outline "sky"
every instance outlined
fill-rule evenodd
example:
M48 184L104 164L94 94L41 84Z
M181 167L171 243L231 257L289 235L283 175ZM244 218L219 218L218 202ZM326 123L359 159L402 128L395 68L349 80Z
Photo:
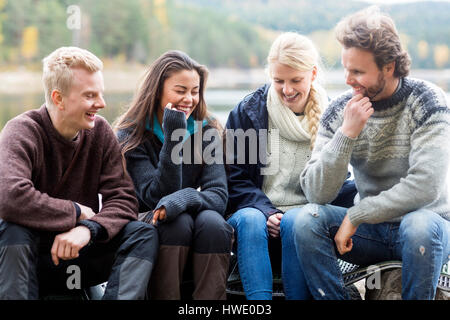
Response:
M428 2L435 1L446 2L450 2L450 0L361 0L367 2L374 4L386 4L399 3L418 2Z

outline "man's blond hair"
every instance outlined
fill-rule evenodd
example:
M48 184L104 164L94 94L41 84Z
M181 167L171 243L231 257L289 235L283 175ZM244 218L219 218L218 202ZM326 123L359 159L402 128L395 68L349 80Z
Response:
M73 77L72 69L81 68L93 73L103 70L103 64L99 58L87 50L76 47L61 47L43 59L43 81L45 94L45 98L47 106L53 106L51 95L54 90L58 90L64 95L68 94L72 85Z

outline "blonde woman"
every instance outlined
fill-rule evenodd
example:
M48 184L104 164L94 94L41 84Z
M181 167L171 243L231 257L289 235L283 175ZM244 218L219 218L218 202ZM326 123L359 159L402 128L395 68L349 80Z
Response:
M235 230L237 259L241 278L247 299L263 300L272 298L272 271L271 260L281 253L281 265L284 291L287 299L306 299L310 297L302 273L297 272L299 268L292 233L293 220L300 207L308 203L300 185L300 174L310 157L314 143L321 114L327 105L328 100L325 90L318 84L320 57L312 42L307 38L296 33L282 33L272 44L268 57L268 73L272 82L261 87L241 101L229 115L226 126L228 134L233 133L234 141L227 135L227 153L233 153L232 164L228 163L228 181L229 195L228 212L233 213L228 220ZM251 142L245 145L245 150L239 150L237 129L249 130L256 130L259 138L267 132L266 140L259 140L256 149ZM334 202L343 206L351 206L356 192L353 182L347 182ZM254 165L250 160L255 156L249 153L257 151L258 155L268 155L265 159L260 158ZM233 143L238 146L237 150L228 147ZM241 162L243 152L247 161Z

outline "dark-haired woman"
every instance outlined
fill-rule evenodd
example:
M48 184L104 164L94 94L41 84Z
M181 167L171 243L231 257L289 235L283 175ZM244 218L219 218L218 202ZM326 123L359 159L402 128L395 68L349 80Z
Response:
M194 290L192 295L193 299L226 299L226 283L233 230L223 217L227 201L227 183L222 157L221 129L217 122L209 115L204 98L204 91L208 73L207 69L181 51L169 51L158 58L150 67L129 109L117 121L115 127L126 161L127 169L134 183L140 206L140 219L157 225L160 247L157 263L150 282L150 295L152 299L181 299L180 287L187 262L191 263L187 269L191 269L194 283Z

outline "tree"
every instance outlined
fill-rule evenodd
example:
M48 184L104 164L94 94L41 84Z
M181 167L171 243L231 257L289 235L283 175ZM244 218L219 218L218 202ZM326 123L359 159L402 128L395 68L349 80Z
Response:
M4 16L3 8L4 8L6 4L6 0L0 0L0 43L1 45L4 39L2 30L2 26L4 18L5 14Z
M434 47L434 59L435 63L438 68L442 68L448 65L449 61L450 53L449 49L446 45L442 45L442 44Z
M30 60L35 57L38 51L38 42L39 34L38 30L35 26L32 26L25 28L23 32L23 40L21 48L21 54L26 60Z

